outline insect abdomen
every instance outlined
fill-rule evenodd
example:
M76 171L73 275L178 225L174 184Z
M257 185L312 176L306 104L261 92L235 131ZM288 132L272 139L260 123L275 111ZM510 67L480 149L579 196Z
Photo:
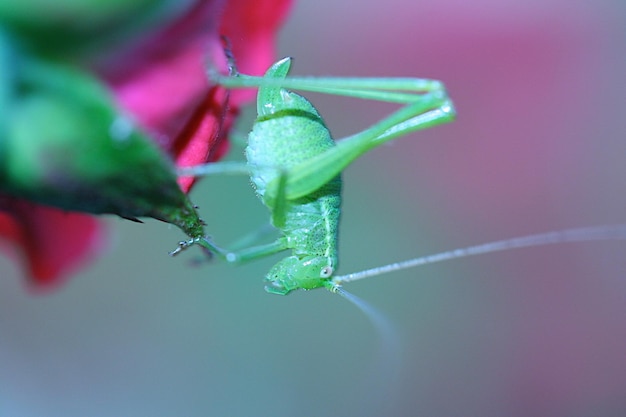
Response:
M272 103L273 113L258 118L248 138L248 146L246 150L246 157L253 173L251 179L259 195L263 197L267 183L277 179L280 175L288 172L300 163L318 155L335 145L321 117L313 106L304 98L298 94L281 89L280 97L281 103Z
M252 181L260 198L272 212L272 223L281 230L287 246L294 253L275 265L267 276L269 291L284 294L297 288L310 289L326 285L337 266L337 232L339 220L341 199L341 179L339 175L327 182L319 185L311 184L306 194L298 198L278 200L279 194L289 180L289 175L299 172L299 165L323 153L335 145L321 117L309 101L297 94L278 87L264 86L259 89L257 107L259 116L248 138L246 153ZM283 60L273 66L267 73L267 77L285 77L289 68L289 60Z

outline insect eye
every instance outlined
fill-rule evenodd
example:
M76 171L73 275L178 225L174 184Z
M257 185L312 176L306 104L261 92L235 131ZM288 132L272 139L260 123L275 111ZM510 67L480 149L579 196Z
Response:
M320 272L320 277L323 278L328 278L332 275L333 271L333 268L330 266L326 266L322 268Z

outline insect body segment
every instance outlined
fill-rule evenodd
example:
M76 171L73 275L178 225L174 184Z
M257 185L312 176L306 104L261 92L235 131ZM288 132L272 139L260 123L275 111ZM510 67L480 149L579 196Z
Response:
M257 194L270 210L272 214L272 224L283 232L285 249L291 249L294 254L277 263L265 277L269 284L266 288L271 293L286 294L296 288L310 289L326 286L337 265L337 234L340 211L341 178L340 174L307 195L294 199L287 198L284 192L290 176L300 164L323 153L335 145L328 130L314 107L302 96L278 87L260 87L258 97L259 116L248 138L246 155L251 174L251 180L255 187ZM267 72L266 77L286 76L291 61L286 60L275 65Z

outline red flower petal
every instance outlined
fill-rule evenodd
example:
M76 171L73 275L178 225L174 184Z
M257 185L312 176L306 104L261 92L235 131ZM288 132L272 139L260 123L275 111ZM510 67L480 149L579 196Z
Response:
M291 4L291 0L229 0L222 16L220 34L229 39L239 72L250 74L263 74L275 59L274 37ZM199 115L198 129L190 129L176 137L175 146L185 144L182 153L173 148L177 166L191 166L218 159L227 151L227 143L223 140L231 128L240 105L254 98L255 94L254 90L237 90L229 92L228 98L222 88L212 87L207 96L196 109L195 114ZM221 43L219 49L213 51L212 61L216 63L225 61ZM193 183L192 178L181 178L179 182L184 191L188 191ZM206 149L207 137L212 142ZM221 110L217 107L221 104Z
M254 91L234 91L228 103L226 91L209 85L205 70L207 60L225 67L225 58L220 36L225 35L231 40L234 55L242 72L257 74L263 73L275 58L273 42L276 30L291 4L291 0L229 0L222 11L217 6L219 2L206 0L198 2L181 18L128 53L127 58L116 57L116 61L125 64L103 70L103 76L112 87L121 105L132 114L152 135L160 146L172 155L178 166L191 166L218 159L225 153L227 145L224 140L241 104L253 98ZM183 191L188 191L194 180L190 178L184 178L179 182Z
M253 98L255 91L235 91L230 93L219 87L209 85L205 71L207 59L225 68L225 58L220 38L222 34L229 37L238 66L243 73L262 74L274 59L273 41L276 29L290 6L292 0L198 0L188 12L167 27L127 50L119 53L98 69L102 78L110 85L121 106L141 124L157 143L174 158L178 166L189 166L219 159L227 149L226 136L242 103ZM10 243L12 250L24 259L36 285L45 288L58 284L66 274L81 264L98 248L101 235L98 223L91 217L44 207L20 200L0 196L0 239ZM182 178L179 183L184 191L189 191L194 178Z
M217 29L219 13L218 2L205 0L197 2L184 16L140 44L113 57L102 70L102 76L110 85L120 104L144 126L164 149L169 150L174 139L187 122L190 114L207 91L209 87L203 65L208 53L219 47Z
M13 255L22 259L27 268L35 289L48 289L57 285L73 271L90 258L100 249L102 241L102 232L99 222L91 216L75 213L69 213L56 209L37 205L26 201L0 196L0 239L1 246Z
M228 148L228 143L225 139L225 132L229 131L237 113L236 109L228 106L228 92L221 87L213 86L209 90L205 98L198 104L185 127L176 138L169 152L175 159L176 165L180 167L194 166L205 162L219 160L226 152ZM178 181L183 191L188 192L195 181L194 177L181 177Z
M227 4L221 23L220 32L228 38L232 45L232 51L237 63L238 70L242 73L254 75L262 75L275 60L275 51L274 40L275 34L290 8L292 0L229 0ZM234 101L238 104L244 100L251 100L255 94L255 90L237 90L232 92L235 97Z

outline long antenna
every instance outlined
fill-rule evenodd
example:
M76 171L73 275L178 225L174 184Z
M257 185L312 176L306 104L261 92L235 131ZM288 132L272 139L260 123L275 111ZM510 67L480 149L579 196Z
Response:
M394 415L388 411L395 402L396 391L394 387L398 385L403 362L402 343L397 329L387 317L367 302L351 293L340 287L335 287L330 291L338 294L361 310L373 325L380 339L380 349L371 369L370 377L366 379L364 388L373 394L367 397L364 404L367 409L366 414L371 415Z
M333 282L338 285L391 272L443 261L493 252L527 247L561 243L606 240L626 240L626 224L618 224L581 228L569 229L538 234L492 242L453 250L394 263L349 274L334 277Z

